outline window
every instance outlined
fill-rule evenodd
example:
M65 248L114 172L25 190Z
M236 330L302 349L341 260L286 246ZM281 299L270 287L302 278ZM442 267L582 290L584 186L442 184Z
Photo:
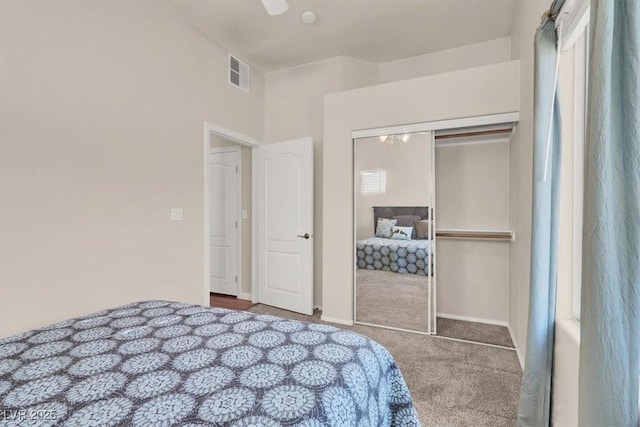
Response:
M586 123L588 67L588 51L590 3L585 1L566 0L555 21L560 52L559 67L559 89L561 93L563 160L562 196L560 219L558 287L558 317L580 321L580 305L582 282L582 245L584 176L584 162Z
M588 58L588 25L575 42L574 49L575 64L574 69L574 88L573 161L573 259L572 314L575 319L580 320L580 308L582 273L582 237L584 186L584 160L586 125Z
M376 195L385 194L386 190L386 174L385 170L380 169L378 170L364 170L360 172L361 178L361 195Z

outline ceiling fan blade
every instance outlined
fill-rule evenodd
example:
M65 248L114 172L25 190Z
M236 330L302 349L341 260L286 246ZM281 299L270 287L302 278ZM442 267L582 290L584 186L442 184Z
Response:
M286 0L261 0L268 14L272 16L280 15L287 11L289 7Z

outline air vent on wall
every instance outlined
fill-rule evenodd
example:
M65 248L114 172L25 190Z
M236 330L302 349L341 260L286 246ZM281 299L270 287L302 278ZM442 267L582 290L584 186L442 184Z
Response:
M228 79L229 83L241 89L246 92L249 92L250 72L249 66L239 60L235 57L229 54L229 68Z

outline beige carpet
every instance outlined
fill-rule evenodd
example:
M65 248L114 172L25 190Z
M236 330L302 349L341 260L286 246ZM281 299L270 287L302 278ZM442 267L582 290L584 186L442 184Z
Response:
M426 277L410 274L401 274L377 270L357 269L356 274L356 318L358 322L399 328L423 332L427 332L428 313L427 286L428 281ZM507 328L503 326L443 318L437 318L437 334L441 336L514 348Z
M333 324L367 336L385 346L396 360L410 389L415 407L424 426L452 427L511 426L515 425L519 389L521 378L521 369L514 351L476 344L453 341L414 333L397 331L360 325L344 326ZM321 313L317 312L312 316L306 316L259 304L249 310L253 312L319 323Z
M498 345L506 347L514 348L508 329L504 326L458 320L437 317L437 335L447 337L489 344Z
M427 292L428 277L411 274L402 274L377 270L357 269L356 274L356 320L360 322L393 327L424 332L428 332L428 305Z

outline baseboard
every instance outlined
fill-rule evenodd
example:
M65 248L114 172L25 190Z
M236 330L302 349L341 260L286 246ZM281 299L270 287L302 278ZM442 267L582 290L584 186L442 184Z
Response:
M250 292L242 292L237 295L237 299L251 301L252 299L252 293Z
M467 321L481 323L501 326L508 327L508 321L501 321L497 320L480 318L468 316L464 316L442 313L437 313L437 317L439 317L457 320Z
M517 341L510 325L511 324L507 324L507 328L511 338L513 344L515 348L518 360L522 370L523 368L524 370L524 359L519 347Z
M335 323L349 326L353 325L353 321L351 320L347 320L336 318L326 316L322 315L320 320L331 323Z

